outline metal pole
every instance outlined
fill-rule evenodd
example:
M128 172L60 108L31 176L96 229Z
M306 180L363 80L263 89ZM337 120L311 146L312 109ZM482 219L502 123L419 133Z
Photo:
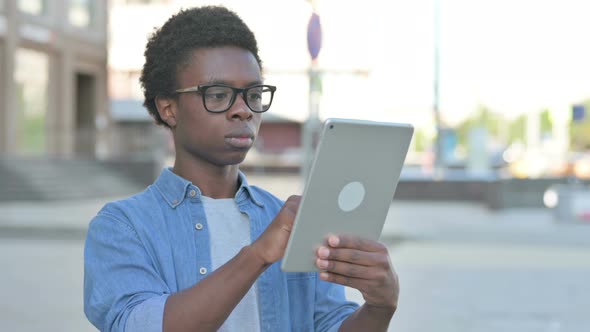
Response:
M310 67L309 76L309 114L304 124L302 139L303 153L303 157L301 171L302 180L305 182L310 172L315 152L315 148L317 137L319 118L319 105L321 89L319 82L319 75L320 75L317 63L314 61Z
M319 124L319 101L321 93L321 81L320 72L317 60L321 47L321 27L319 15L317 13L317 1L311 0L310 2L313 8L313 12L309 20L307 33L308 41L308 48L311 58L311 64L309 72L309 112L308 117L303 126L302 141L303 156L301 166L301 177L304 183L307 181L315 153Z
M440 40L440 0L434 0L434 71L433 94L433 110L436 129L435 154L435 164L434 162L435 173L438 174L442 171L444 166L442 152L441 127L441 123L439 105L439 74L440 60L439 56Z

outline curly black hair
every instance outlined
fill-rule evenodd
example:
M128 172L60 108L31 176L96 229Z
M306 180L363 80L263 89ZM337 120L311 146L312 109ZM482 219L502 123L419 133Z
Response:
M177 82L177 72L180 66L186 63L194 50L201 48L229 46L236 46L250 51L255 57L261 69L262 63L259 57L257 42L253 33L236 13L222 6L205 6L183 10L172 16L161 28L156 30L148 40L144 54L146 60L142 70L140 81L144 94L144 105L155 120L156 124L163 125L169 127L161 118L156 108L155 99L158 96L174 98Z

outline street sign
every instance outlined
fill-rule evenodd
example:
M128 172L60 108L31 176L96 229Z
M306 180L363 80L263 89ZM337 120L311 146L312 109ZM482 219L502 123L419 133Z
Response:
M308 23L307 35L308 49L312 60L316 60L319 54L321 48L322 36L320 18L318 14L313 12Z
M576 105L573 105L572 110L572 122L583 122L585 118L585 112L586 114L585 105L579 104Z

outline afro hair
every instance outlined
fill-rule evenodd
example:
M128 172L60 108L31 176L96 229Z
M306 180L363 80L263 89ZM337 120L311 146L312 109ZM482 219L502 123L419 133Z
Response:
M177 72L195 50L202 48L232 46L242 48L251 52L255 57L259 65L262 65L258 52L257 42L253 33L238 15L224 7L218 6L206 6L182 10L170 18L161 28L156 30L148 40L144 54L145 60L140 79L144 94L144 105L155 120L156 124L168 126L160 117L155 102L156 96L174 97L177 83Z

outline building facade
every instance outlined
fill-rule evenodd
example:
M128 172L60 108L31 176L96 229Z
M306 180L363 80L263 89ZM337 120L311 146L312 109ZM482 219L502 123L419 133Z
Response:
M110 120L107 89L107 0L0 0L0 155L34 157L95 157L101 153L102 137L109 126Z

